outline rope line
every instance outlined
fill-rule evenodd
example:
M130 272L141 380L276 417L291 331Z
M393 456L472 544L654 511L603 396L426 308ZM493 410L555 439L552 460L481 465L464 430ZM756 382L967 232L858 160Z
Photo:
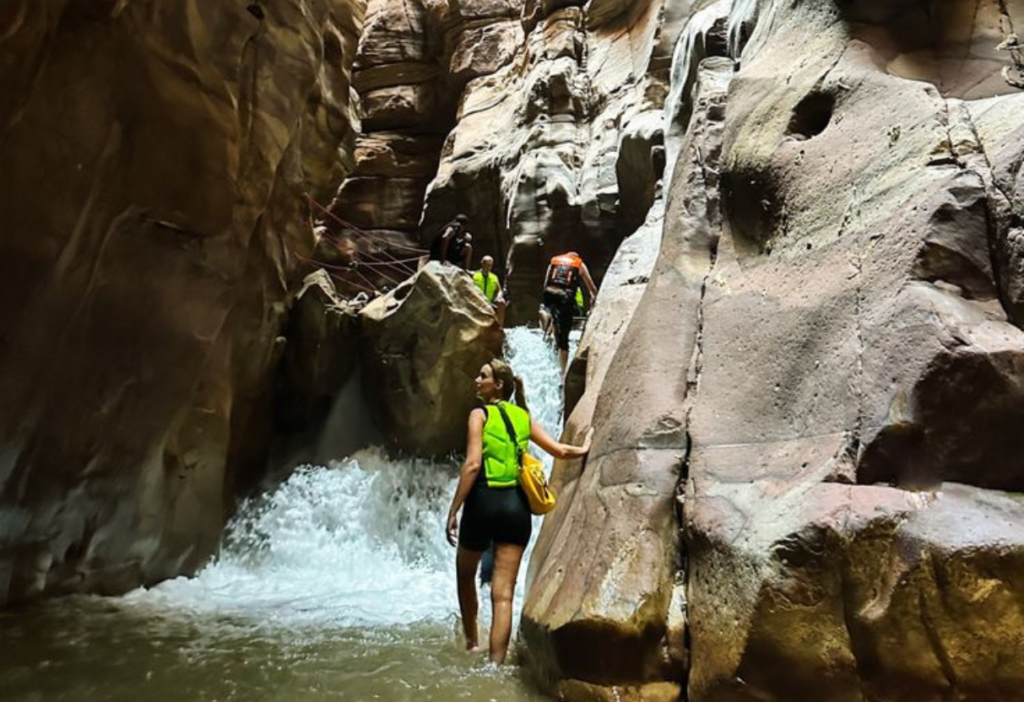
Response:
M333 265L310 258L304 256L296 253L295 256L299 259L305 262L324 269L331 277L347 283L349 282L340 276L331 273L331 271L345 272L349 272L349 269L345 267Z
M309 201L329 217L345 228L353 230L361 236L383 242L388 245L425 254L429 252L427 249L403 243L393 242L386 238L364 230L341 218L318 202L307 193L306 196Z
M381 266L392 265L398 267L404 267L407 274L411 275L414 271L411 266L405 265L409 262L418 261L423 257L419 256L405 259L398 259L391 254L384 250L372 252L361 252L357 250L357 254L370 257L375 256L386 256L391 261L382 261L378 258L371 258L372 264ZM340 246L345 241L328 232L322 235L336 245Z

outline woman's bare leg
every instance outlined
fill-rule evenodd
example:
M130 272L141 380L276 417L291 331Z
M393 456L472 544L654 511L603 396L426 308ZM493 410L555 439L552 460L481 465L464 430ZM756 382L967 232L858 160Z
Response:
M513 599L516 579L525 548L521 546L501 543L495 545L495 560L491 586L492 614L492 625L490 635L490 660L495 663L502 664L506 657L511 636Z
M467 650L474 651L479 650L478 620L478 599L476 581L476 575L482 552L472 551L459 546L457 553L457 587L459 603Z

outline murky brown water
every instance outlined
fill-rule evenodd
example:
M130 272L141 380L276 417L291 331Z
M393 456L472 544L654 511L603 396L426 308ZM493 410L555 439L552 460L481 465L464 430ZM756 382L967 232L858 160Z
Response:
M365 700L408 701L538 702L544 698L525 688L514 666L493 667L463 651L456 636L455 552L444 540L445 516L456 484L457 464L392 458L373 448L326 466L303 467L265 496L241 505L218 557L192 579L181 578L119 598L75 597L45 602L23 610L0 612L0 702L180 702ZM560 374L554 352L536 330L509 329L507 356L525 377L533 415L557 435L561 416ZM487 592L481 592L481 637L486 642ZM517 592L517 611L522 601L524 566Z
M347 700L427 701L536 702L545 699L525 687L514 666L493 667L459 649L452 629L437 624L408 627L390 627L371 631L355 629L264 629L247 621L139 612L112 599L78 597L52 601L26 609L0 613L0 698L12 702L147 702L287 700L292 701Z

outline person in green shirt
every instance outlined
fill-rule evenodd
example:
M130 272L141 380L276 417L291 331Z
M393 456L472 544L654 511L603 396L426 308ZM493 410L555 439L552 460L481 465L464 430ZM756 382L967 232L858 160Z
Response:
M474 283L494 309L500 326L503 326L506 304L498 277L493 272L494 258L486 254L481 260L481 268L473 273L473 279Z
M446 539L456 550L456 585L466 649L472 652L480 651L478 624L479 601L476 577L481 558L490 546L494 548L494 569L490 592L491 599L490 660L498 665L506 660L512 629L514 589L521 562L532 532L532 517L528 502L518 483L521 454L527 450L531 441L548 454L564 461L581 459L589 453L593 439L593 427L585 434L582 446L561 443L552 437L528 411L522 380L506 362L495 359L483 365L474 382L478 403L469 413L466 454L446 522Z

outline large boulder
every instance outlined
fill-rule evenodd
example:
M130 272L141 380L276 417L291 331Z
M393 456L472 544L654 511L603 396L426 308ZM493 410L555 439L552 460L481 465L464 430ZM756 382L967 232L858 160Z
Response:
M712 251L719 235L717 166L720 162L726 94L733 67L732 60L711 58L701 69L693 121L670 187L659 256L653 267L641 248L621 262L635 269L599 298L592 334L604 334L615 351L610 359L591 343L585 392L567 423L565 439L578 442L590 425L597 430L588 461L556 462L552 482L561 499L557 510L546 519L532 558L522 626L527 664L544 685L569 700L589 700L600 694L650 702L678 697L686 677L685 582L675 499L688 448L686 430L687 369L695 353L703 278L713 263ZM650 225L662 221L655 212Z
M312 250L303 193L334 190L341 168L327 165L353 136L347 80L363 9L359 0L286 0L269 6L214 0L198 4L164 0L142 3L11 0L0 11L4 56L0 63L0 171L8 176L0 193L0 258L4 263L0 300L0 456L0 604L43 594L83 591L118 592L194 570L214 551L238 484L263 468L272 420L272 381L289 290L300 277L301 257Z
M566 427L566 439L578 439L591 423L598 429L587 464L557 462L553 478L562 500L538 538L523 617L526 662L543 683L566 699L659 699L678 680L694 702L762 700L1012 700L1021 682L1024 535L1021 473L1024 339L1021 327L1024 99L1003 77L991 47L1024 17L1021 3L950 3L934 14L926 3L763 2L696 3L676 60L668 149L673 158L661 250L648 284L598 388L585 365L586 389ZM734 60L705 56L728 51Z
M466 272L451 265L432 262L413 277L368 305L360 314L362 333L360 348L363 386L367 402L377 425L394 447L420 455L439 455L465 449L467 415L473 407L475 393L473 381L483 364L502 355L504 336L492 309Z
M684 513L690 643L690 700L1015 700L1024 672L1020 662L1024 505L1013 494L1023 489L1021 420L1024 380L1024 332L1013 291L1019 290L1019 191L1013 186L1024 157L1024 96L1010 94L969 103L955 97L1011 91L988 52L968 48L988 44L995 27L1024 20L1021 3L951 3L934 15L926 3L766 2L734 5L734 51L749 38L729 94L723 186L725 225L698 309L698 362L691 366ZM922 45L942 60L909 76L909 48ZM955 8L978 20L962 23Z

